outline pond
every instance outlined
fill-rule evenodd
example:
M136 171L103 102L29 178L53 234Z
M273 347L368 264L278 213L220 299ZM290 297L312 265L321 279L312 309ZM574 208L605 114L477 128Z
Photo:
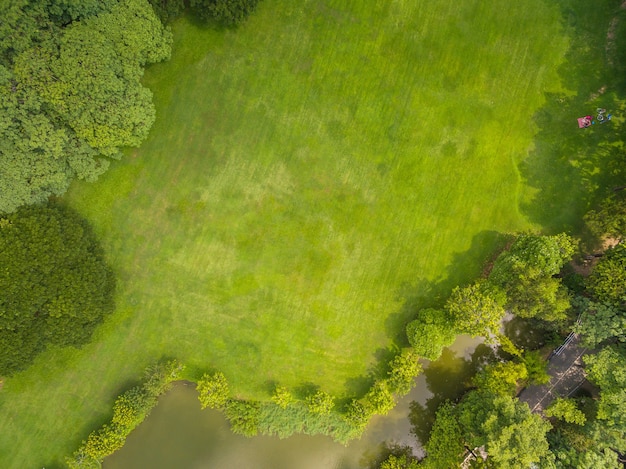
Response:
M435 362L425 365L425 372L416 379L416 385L387 416L374 417L361 439L344 446L324 436L297 435L286 439L263 436L248 438L231 433L228 423L220 412L207 410L201 411L194 386L179 383L161 399L146 421L133 432L122 449L104 461L103 468L108 469L133 469L139 467L149 467L153 469L188 468L193 469L291 469L366 469L380 453L382 444L391 443L411 446L415 454L421 454L421 445L412 432L412 420L418 419L415 432L423 438L427 435L433 412L440 400L457 397L463 390L465 381L475 370L477 356L484 355L486 347L478 347L480 340L462 336Z

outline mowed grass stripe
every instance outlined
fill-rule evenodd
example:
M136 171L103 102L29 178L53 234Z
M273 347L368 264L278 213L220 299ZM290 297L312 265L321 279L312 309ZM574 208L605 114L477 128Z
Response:
M158 118L148 141L95 184L76 184L66 200L92 221L119 276L118 311L98 331L93 343L78 351L49 351L31 369L7 381L0 395L0 466L11 467L49 466L105 418L113 398L156 358L175 356L190 365L190 376L212 368L223 370L239 397L267 399L273 381L294 388L310 381L341 397L352 391L350 383L373 367L378 350L390 347L402 330L403 306L408 297L428 299L430 283L467 281L481 269L477 263L449 265L479 240L473 260L488 252L492 241L480 241L484 232L503 232L531 228L518 212L519 177L514 164L527 154L535 130L530 119L544 101L543 92L559 88L556 72L565 48L556 9L539 0L526 0L510 4L479 1L388 2L377 6L361 2L264 0L249 21L237 31L203 31L183 20L174 25L176 39L172 61L152 67L144 78L155 94Z

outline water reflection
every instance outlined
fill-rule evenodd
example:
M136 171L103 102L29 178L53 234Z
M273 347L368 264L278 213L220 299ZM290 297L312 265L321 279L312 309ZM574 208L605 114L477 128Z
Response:
M232 434L224 417L218 411L200 411L194 387L180 384L162 398L147 420L129 436L124 448L105 460L104 469L133 469L139 467L149 467L153 469L233 469L368 469L378 457L384 444L397 444L411 447L417 456L422 452L419 441L427 438L436 406L443 400L457 398L464 389L465 384L488 349L477 340L462 335L437 361L426 365L424 373L417 378L415 387L388 415L374 418L362 438L345 446L335 443L329 437L298 435L282 440L272 437L247 438Z

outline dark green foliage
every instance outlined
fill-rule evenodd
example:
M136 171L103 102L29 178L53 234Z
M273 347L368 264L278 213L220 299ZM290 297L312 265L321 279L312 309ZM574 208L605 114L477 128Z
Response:
M4 2L0 7L3 23L0 27L0 187L0 212L11 212L21 205L43 201L50 195L64 194L72 178L94 180L107 169L110 158L120 158L119 147L139 145L145 138L155 118L150 92L139 83L146 64L166 59L170 52L171 35L166 32L146 0L97 1L56 0L50 3L21 0L15 2Z
M69 345L78 346L86 342L95 328L114 307L113 297L115 282L112 271L105 263L103 253L87 223L76 213L66 208L53 206L24 207L15 213L0 219L0 302L0 375L6 375L26 367L36 355L49 344L63 346Z
M607 250L605 254L595 266L591 274L586 280L586 284L587 288L598 301L609 303L619 306L626 307L626 246L620 244L613 248Z
M575 243L573 239L564 234L553 236L522 235L513 244L510 249L499 256L495 263L489 278L490 282L504 289L508 299L506 308L513 313L522 317L534 317L548 321L552 321L564 319L570 303L567 291L559 279L553 276L559 273L564 264L570 260L575 250Z
M185 9L186 5L184 0L149 0L156 14L159 18L163 24L165 24L173 20L182 14Z
M213 409L221 409L225 407L228 401L230 393L228 383L223 373L217 372L212 375L204 374L202 378L197 383L198 397L200 401L202 409L208 408Z
M213 20L226 26L235 26L243 22L255 9L259 0L190 0L190 7L199 17L205 20Z
M406 331L409 342L419 356L431 360L436 360L440 356L443 349L453 343L456 337L457 333L452 320L445 311L434 309L427 309L420 311L418 318L407 325Z
M144 381L141 385L132 388L116 398L113 408L113 415L110 421L91 433L71 457L66 458L66 463L70 469L85 469L100 468L102 460L116 451L123 446L129 433L143 421L157 403L158 396L167 391L172 382L178 379L185 366L176 360L171 360L166 362L160 362L146 369Z
M231 429L234 433L249 437L255 436L259 431L259 427L261 415L261 404L256 401L229 400L225 408L225 414L231 425Z
M539 385L548 383L550 381L550 377L547 371L548 362L541 355L540 351L528 351L523 354L523 362L527 371L527 383L533 385Z
M460 465L464 451L464 443L462 431L457 419L455 408L448 401L439 407L436 414L436 418L428 441L425 446L428 457L428 466L435 468L456 468Z

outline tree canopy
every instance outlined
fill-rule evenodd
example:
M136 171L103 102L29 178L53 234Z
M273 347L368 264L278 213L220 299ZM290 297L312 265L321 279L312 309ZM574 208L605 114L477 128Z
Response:
M137 146L144 140L156 117L151 92L140 84L145 65L169 58L171 34L164 28L146 0L94 1L83 2L55 0L49 3L32 0L19 0L15 2L4 2L0 7L3 23L0 27L0 187L0 212L10 213L22 205L43 201L50 195L64 194L72 179L94 180L107 169L110 159L120 157L120 147Z
M15 212L0 219L0 300L0 375L8 374L23 368L48 344L61 345L80 345L88 340L93 330L106 314L112 312L114 305L113 295L115 283L113 273L105 263L103 253L90 228L80 216L66 208L55 206L35 206L22 208Z

